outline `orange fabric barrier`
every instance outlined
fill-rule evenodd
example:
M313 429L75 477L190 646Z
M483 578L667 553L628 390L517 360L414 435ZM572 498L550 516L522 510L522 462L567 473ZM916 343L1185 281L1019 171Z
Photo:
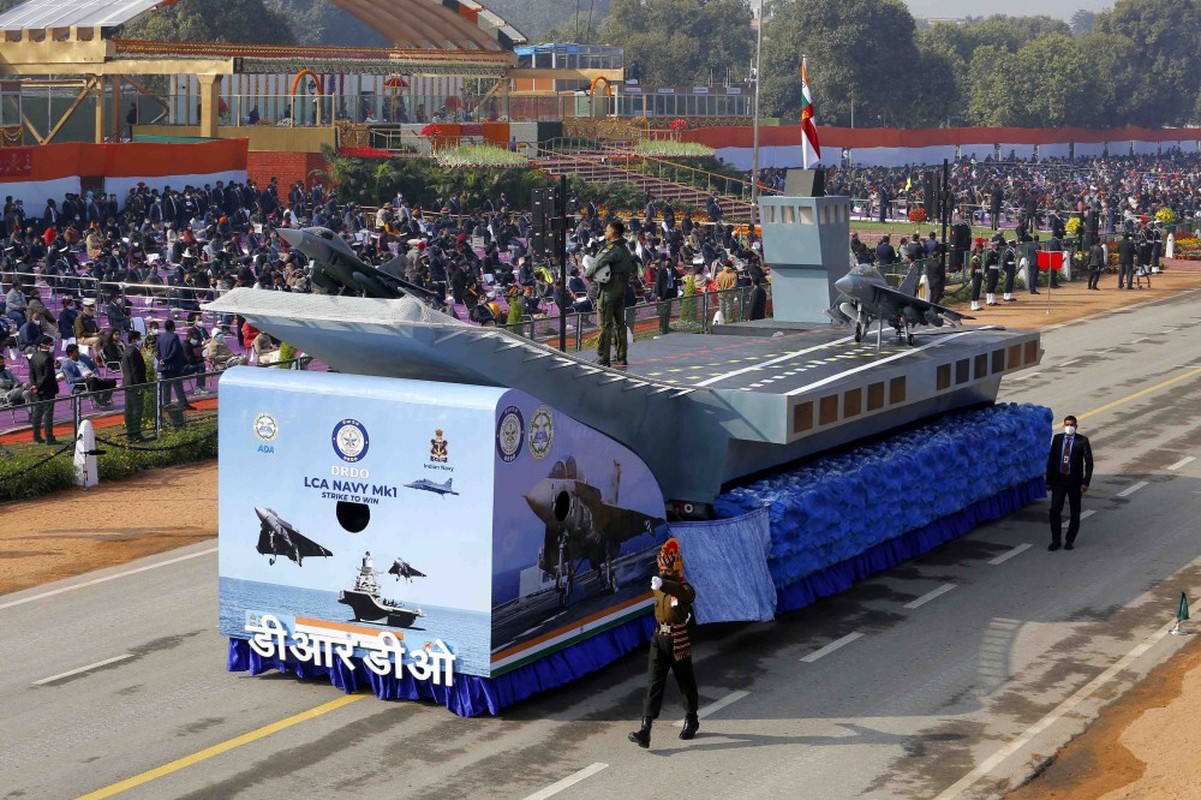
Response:
M8 180L51 180L69 177L151 177L181 174L200 174L246 170L248 155L248 139L219 140L197 143L128 143L106 144L68 143L45 145L29 148L32 163L28 173Z
M1057 128L1038 129L1020 128L958 128L913 130L819 126L822 144L829 146L856 148L886 147L891 148L911 148L981 144L1040 145L1063 143L1095 143L1141 141L1150 142L1201 141L1201 128L1149 129L1129 126L1111 129ZM682 138L716 148L753 146L753 129L750 125L741 127L703 128L685 132ZM760 127L760 146L777 146L800 145L801 125Z

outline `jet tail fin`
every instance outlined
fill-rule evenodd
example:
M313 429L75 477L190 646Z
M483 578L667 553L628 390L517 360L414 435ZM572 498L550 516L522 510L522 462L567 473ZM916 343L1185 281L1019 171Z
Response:
M921 274L921 268L917 262L913 262L910 266L905 278L899 286L898 291L908 296L916 296L917 291Z
M445 485L447 489L451 489L452 487L453 478L448 478Z

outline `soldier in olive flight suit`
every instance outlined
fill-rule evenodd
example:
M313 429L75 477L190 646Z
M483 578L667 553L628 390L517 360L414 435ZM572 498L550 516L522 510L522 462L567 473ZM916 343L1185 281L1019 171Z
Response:
M605 243L596 257L586 266L585 277L595 280L600 286L598 305L598 324L601 329L598 345L597 363L606 367L611 366L610 353L611 341L615 352L612 367L621 368L627 367L627 344L625 318L625 298L629 279L633 270L632 260L624 238L624 224L615 220L607 224L605 231ZM601 279L608 272L607 278Z

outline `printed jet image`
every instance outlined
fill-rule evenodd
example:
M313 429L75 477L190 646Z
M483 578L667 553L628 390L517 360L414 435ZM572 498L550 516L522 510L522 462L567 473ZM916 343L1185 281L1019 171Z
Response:
M332 552L303 535L271 509L264 507L256 507L255 512L261 522L257 551L261 554L269 556L269 564L274 565L278 556L284 556L301 566L304 557L331 557Z
M408 488L436 493L440 496L451 495L457 496L460 494L452 489L452 478L448 478L445 483L440 483L426 479L422 479L403 485Z
M618 506L621 465L615 460L608 499L604 498L600 489L588 483L573 456L555 463L548 476L530 489L524 497L531 510L545 525L543 546L539 555L538 566L553 579L562 606L571 592L579 565L585 560L598 571L610 591L617 591L617 573L612 564L624 542L645 533L651 534L666 521L662 518Z

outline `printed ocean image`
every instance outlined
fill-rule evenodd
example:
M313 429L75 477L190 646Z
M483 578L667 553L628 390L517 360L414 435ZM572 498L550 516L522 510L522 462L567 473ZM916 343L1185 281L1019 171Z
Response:
M338 602L339 593L221 577L219 587L220 632L227 637L249 638L244 628L247 610L293 617L298 616L388 631L388 626L356 621L350 607ZM406 642L441 640L455 653L454 672L487 677L490 670L491 616L487 613L423 605L424 617L419 618L411 628L397 629L404 633Z

